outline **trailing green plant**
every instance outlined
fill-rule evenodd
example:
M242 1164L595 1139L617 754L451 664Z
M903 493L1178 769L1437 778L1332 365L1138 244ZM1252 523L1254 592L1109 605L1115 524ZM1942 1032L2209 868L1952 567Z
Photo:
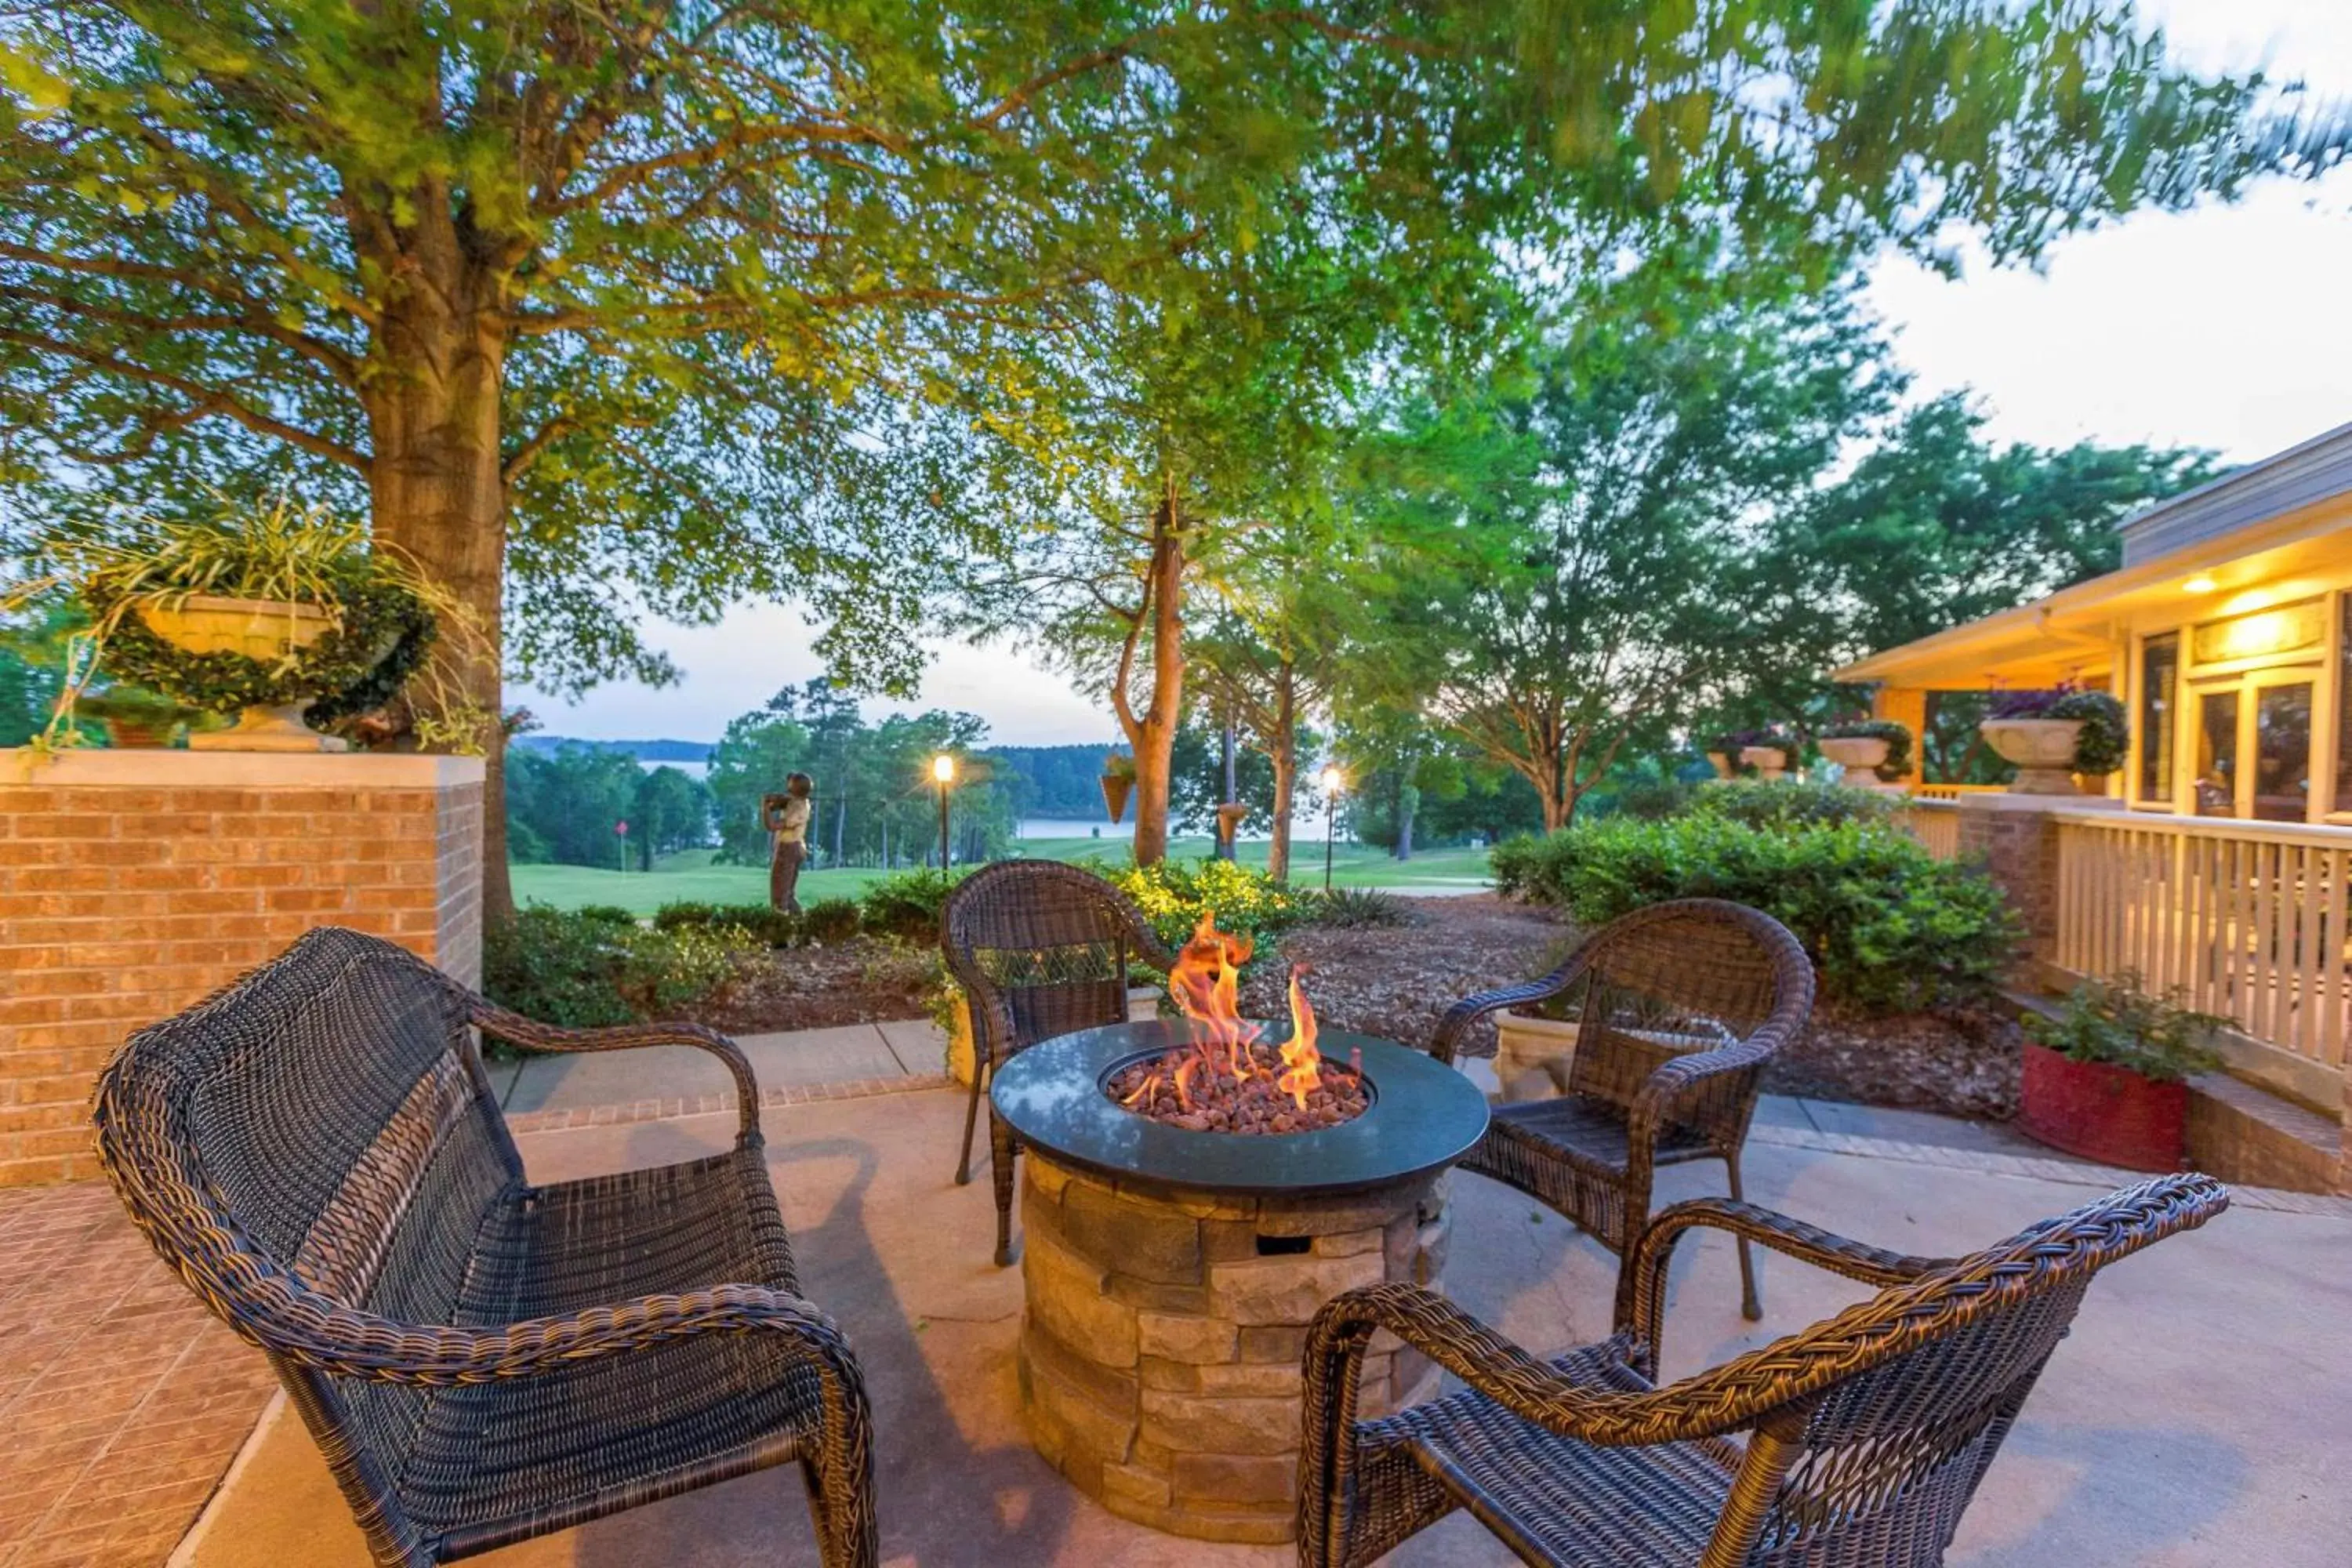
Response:
M2158 996L2141 990L2141 978L2136 971L2126 971L2110 980L2089 978L2074 988L2055 1015L2028 1014L2021 1022L2025 1034L2038 1044L2074 1061L2118 1066L2156 1082L2177 1082L2220 1068L2222 1059L2215 1037L2230 1025L2227 1019L2189 1009L2181 1002L2186 987L2176 986Z
M306 721L328 729L383 708L413 681L421 682L417 738L434 748L480 752L494 731L494 716L447 690L428 656L438 642L451 644L460 658L488 644L476 617L463 603L398 552L371 541L365 524L319 506L299 506L281 497L259 507L227 505L209 516L61 522L32 542L33 569L10 589L0 608L16 609L69 595L88 617L65 661L68 677L50 725L51 739L72 731L76 704L100 671L153 689L204 712L225 713L307 700ZM317 609L330 624L313 642L265 660L227 649L197 655L174 646L150 627L147 612L180 609L200 595L287 605L290 631L297 605Z
M1887 742L1887 752L1884 760L1873 770L1881 780L1891 783L1908 776L1915 739L1910 729L1896 721L1876 719L1840 721L1822 731L1819 739L1877 739Z
M1657 823L1615 817L1564 829L1545 837L1510 839L1493 851L1492 868L1503 893L1558 907L1587 929L1663 900L1696 897L1726 899L1769 912L1790 929L1811 956L1824 994L1879 1011L1904 1012L1984 997L2011 956L2020 929L2000 889L1973 864L1937 860L1907 834L1888 824L1859 821L1756 826L1706 811Z
M770 948L792 947L805 935L803 917L760 903L720 904L693 901L675 901L662 905L654 917L654 925L660 930L727 927L740 930Z
M1414 923L1416 918L1412 909L1397 897L1381 889L1367 888L1339 888L1311 895L1307 901L1309 924L1344 929L1397 928Z
M2049 718L2081 721L2072 763L2074 773L2103 777L2121 768L2129 755L2128 719L2123 704L2115 697L2104 691L2076 690L2067 693L2048 710Z
M1885 794L1831 784L1785 779L1737 784L1717 782L1702 784L1689 795L1685 815L1706 815L1756 827L1784 827L1892 820L1899 803Z
M935 943L940 940L944 904L953 887L971 873L971 867L944 873L933 868L917 868L886 875L868 883L857 900L863 927L866 931L913 942Z
M858 902L846 897L815 900L804 908L801 919L801 927L808 940L819 942L843 942L858 935L862 928L862 915Z
M482 984L489 998L525 1016L565 1027L599 1027L669 1017L724 995L743 960L761 951L754 940L730 927L692 927L667 931L641 926L628 910L596 907L569 911L531 904L485 930Z

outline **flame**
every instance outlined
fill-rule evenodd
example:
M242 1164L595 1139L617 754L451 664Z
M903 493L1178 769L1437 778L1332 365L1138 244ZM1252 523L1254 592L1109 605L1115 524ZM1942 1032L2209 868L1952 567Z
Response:
M1277 1079L1276 1088L1292 1097L1299 1110L1306 1110L1309 1095L1320 1087L1321 1056L1316 1045L1318 1031L1315 1016L1301 984L1304 965L1292 965L1288 985L1288 997L1293 1026L1290 1036L1280 1047L1284 1070Z
M1171 969L1169 983L1170 995L1180 1012L1190 1023L1202 1060L1241 1079L1251 1076L1250 1047L1261 1036L1263 1026L1241 1018L1238 1003L1239 969L1254 953L1254 939L1217 931L1213 910L1204 912Z

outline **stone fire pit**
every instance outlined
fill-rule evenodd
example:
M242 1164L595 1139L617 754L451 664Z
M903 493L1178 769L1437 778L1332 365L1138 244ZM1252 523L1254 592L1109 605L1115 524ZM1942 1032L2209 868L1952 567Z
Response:
M1150 1121L1114 1103L1103 1087L1121 1070L1184 1039L1183 1026L1150 1022L1098 1028L1046 1041L1016 1056L995 1076L993 1101L1024 1143L1024 1314L1019 1351L1023 1403L1038 1451L1079 1488L1118 1515L1185 1537L1276 1543L1294 1539L1304 1334L1317 1310L1341 1290L1385 1280L1438 1284L1448 1227L1444 1171L1476 1143L1488 1121L1484 1095L1453 1069L1390 1041L1325 1032L1322 1048L1339 1060L1360 1050L1370 1105L1342 1125L1275 1136L1196 1131ZM1380 1415L1427 1395L1436 1382L1435 1367L1382 1335L1366 1360L1360 1410Z

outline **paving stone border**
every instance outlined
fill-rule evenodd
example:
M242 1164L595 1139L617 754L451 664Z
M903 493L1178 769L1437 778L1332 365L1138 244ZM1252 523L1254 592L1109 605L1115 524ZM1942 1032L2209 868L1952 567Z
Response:
M700 1096L640 1100L635 1102L511 1113L505 1120L514 1134L635 1123L732 1112L739 1108L740 1096L730 1091ZM826 1084L768 1088L761 1091L760 1105L762 1110L947 1088L950 1081L943 1073L858 1079Z
M2025 1156L1759 1123L1750 1128L1750 1142L1812 1152L1843 1154L2107 1189L2131 1185L2147 1179L2147 1173L2056 1157ZM2352 1198L2279 1189L2231 1184L2232 1203L2253 1209L2352 1219Z

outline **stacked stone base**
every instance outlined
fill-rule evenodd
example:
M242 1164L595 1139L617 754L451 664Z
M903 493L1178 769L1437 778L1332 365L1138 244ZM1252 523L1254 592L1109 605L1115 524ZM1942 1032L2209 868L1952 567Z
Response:
M1076 1486L1119 1516L1184 1537L1277 1543L1295 1540L1304 1340L1314 1312L1341 1290L1388 1280L1437 1286L1449 1225L1443 1176L1339 1197L1249 1197L1137 1187L1077 1172L1026 1152L1022 1205L1026 1301L1019 1363L1024 1406L1037 1449ZM1383 1333L1366 1357L1359 1415L1384 1415L1434 1392L1438 1369Z

